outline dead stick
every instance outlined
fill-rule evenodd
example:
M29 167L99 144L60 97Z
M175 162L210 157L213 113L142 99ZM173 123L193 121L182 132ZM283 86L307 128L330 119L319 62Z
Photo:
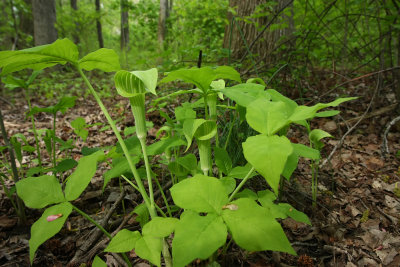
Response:
M82 258L82 255L87 252L87 251L90 247L95 242L99 239L102 234L102 232L97 228L95 228L92 232L92 234L90 238L79 248L72 259L69 263L73 266L74 263ZM118 198L105 216L100 224L103 228L106 227L110 218L119 204L125 196L125 190L122 190L122 191Z
M400 120L400 116L399 116L395 118L388 124L388 125L385 131L383 136L382 151L382 155L385 156L385 155L390 153L389 149L388 144L387 136L390 130L390 128Z
M334 148L328 157L328 158L325 159L320 166L321 169L328 161L330 161L334 154L343 144L344 140L346 137L348 135L356 128L365 117L370 109L377 93L379 87L381 75L379 75L378 78L377 84L370 102L367 108L362 115L358 121L344 134L339 142Z

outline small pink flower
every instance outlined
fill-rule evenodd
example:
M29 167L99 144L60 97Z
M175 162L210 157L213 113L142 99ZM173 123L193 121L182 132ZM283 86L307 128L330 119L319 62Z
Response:
M54 215L51 215L47 217L47 221L50 222L55 220L63 216L62 214L58 214Z

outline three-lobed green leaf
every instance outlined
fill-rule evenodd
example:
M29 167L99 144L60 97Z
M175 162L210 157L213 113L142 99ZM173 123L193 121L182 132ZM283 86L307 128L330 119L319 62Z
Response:
M223 222L221 217L215 214L207 214L205 217L191 211L185 211L181 216L179 222L176 226L174 237L172 245L173 266L179 267L188 265L189 263L198 258L202 259L206 259L211 256L214 252L226 242L227 234L227 227Z
M54 176L44 175L43 176L26 178L21 180L16 183L16 187L18 196L24 201L25 205L29 207L38 209L43 208L51 204L59 203L65 201L64 195L62 191L61 186L58 180Z
M277 194L281 175L284 169L287 159L293 150L292 144L290 142L285 136L272 136L258 135L250 137L242 144L243 148L243 152L246 159L266 180L275 192Z

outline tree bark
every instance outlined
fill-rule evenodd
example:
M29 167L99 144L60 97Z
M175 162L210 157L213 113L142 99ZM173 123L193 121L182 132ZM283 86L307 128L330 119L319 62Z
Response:
M100 0L95 0L95 4L96 8L97 16L96 20L97 34L99 46L101 48L105 47L104 46L103 34L102 32L101 15L100 8L101 8L100 4Z
M164 48L164 43L166 35L167 30L166 27L166 21L168 17L169 10L168 5L168 0L160 0L160 8L158 26L158 40L161 52Z
M294 28L293 12L291 16L282 15L282 12L287 8L292 8L293 0L279 0L273 11L270 15L251 19L253 23L248 23L243 20L234 18L233 13L228 13L228 19L231 23L225 28L224 43L224 48L230 49L231 53L229 57L233 60L239 60L243 61L244 57L252 56L248 54L254 54L265 62L271 62L273 58L270 54L285 41L282 37L289 37ZM232 8L237 7L237 15L234 17L242 18L251 16L255 11L257 6L265 4L266 0L249 0L245 1L237 0L230 0L228 5ZM285 22L290 26L288 27L271 31L269 29L270 24L285 23Z
M79 23L77 21L77 11L78 9L77 0L70 0L70 5L73 10L73 13L72 11L73 16L72 18L75 22L75 30L73 34L73 38L75 43L76 44L80 43L79 32Z
M121 15L121 50L124 51L128 50L129 42L129 29L128 10L128 4L127 0L122 0L120 1Z
M35 46L47 44L54 42L57 38L57 31L55 27L56 19L56 5L55 0L32 0L32 7L34 30L34 42Z

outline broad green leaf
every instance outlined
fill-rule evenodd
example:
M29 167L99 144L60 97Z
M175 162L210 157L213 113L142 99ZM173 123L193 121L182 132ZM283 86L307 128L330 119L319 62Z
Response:
M210 88L217 89L224 89L225 87L225 81L222 79L221 79L211 82L210 86L212 87Z
M286 104L288 112L288 114L292 114L294 110L298 107L298 104L296 102L285 96L284 96L277 91L273 89L269 89L265 91L270 95L272 101L277 102L283 102Z
M95 257L93 261L92 266L93 267L107 267L107 265L100 257L96 256Z
M133 136L124 140L124 142L127 148L131 155L132 154L137 155L141 155L142 153L141 148L140 141L137 136ZM120 145L118 141L116 152L122 154L123 152L121 145Z
M219 179L221 183L222 183L226 190L227 195L228 194L232 193L236 186L236 180L234 178L230 177L223 177Z
M172 173L173 174L179 177L186 177L190 172L190 170L189 170L180 164L176 161L173 161L168 164L168 168Z
M111 72L120 70L120 68L119 57L115 51L111 49L102 48L100 49L88 54L81 59L79 61L79 65L81 68L89 71L95 69L99 69L106 72Z
M119 177L124 174L132 172L131 171L131 170L127 160L125 157L118 157L120 158L115 158L113 161L112 168L104 173L104 179L103 190L111 179L114 178ZM132 157L132 162L135 166L140 160L140 158L138 157Z
M246 113L246 119L249 125L255 130L261 133L269 135L273 135L289 123L287 118L291 115L288 113L288 109L285 103L280 101L278 102L273 102L263 98L261 98L252 102L247 106Z
M132 97L139 94L143 94L147 92L147 91L156 94L155 90L157 83L158 74L157 69L154 68L146 71L136 71L130 72L123 70L117 72L114 77L116 88L119 94L124 97Z
M136 208L132 211L138 215L135 219L138 223L139 222L141 227L143 227L147 222L148 224L149 218L149 212L145 204L143 203L135 207Z
M239 179L244 179L248 173L249 173L252 168L253 167L249 164L244 165L246 166L237 166L235 167L230 171L228 176L231 177ZM250 174L250 178L256 175L256 172L254 171Z
M190 153L191 154L186 154L185 156L176 158L176 162L178 163L182 166L188 170L193 174L195 174L197 170L197 165L198 165L196 156L195 155Z
M305 223L306 224L311 225L311 223L307 215L302 212L299 211L292 207L290 204L286 203L279 203L280 204L274 206L277 206L277 210L278 209L288 217L289 217L299 222Z
M151 221L144 225L142 232L143 237L144 236L160 237L166 237L168 236L174 231L176 223L180 220L173 218L156 217L151 220Z
M244 84L240 84L230 87L222 89L216 90L217 91L221 92L226 96L234 101L239 105L245 107L246 107L252 102L256 100L264 91L265 86L261 85L252 83L248 83Z
M60 39L51 44L39 46L27 49L16 51L0 51L0 68L2 68L2 75L4 75L27 68L38 70L53 66L57 64L65 64L68 62L75 63L77 62L79 53L76 45L67 39Z
M340 111L338 110L327 110L329 111L324 111L316 113L315 116L318 117L329 117L334 116L340 113Z
M186 119L183 124L183 130L185 137L187 141L187 147L186 151L190 148L193 138L195 137L201 140L206 140L210 139L216 135L217 129L215 121L210 120L198 119Z
M237 208L236 210L224 209L222 213L222 217L229 229L235 242L241 247L249 251L259 251L268 250L286 252L295 255L296 253L291 246L282 228L276 220L269 214L267 209L257 205L255 201L247 198L243 198L232 202Z
M352 100L357 99L356 97L349 97L347 98L342 98L336 99L336 100L329 103L323 104L325 103L319 103L315 105L310 107L308 106L298 106L293 112L289 119L290 121L295 122L315 117L316 113L320 110L327 107L335 107L344 102Z
M260 84L264 86L266 86L266 84L263 79L256 77L258 78L251 78L246 81L246 83L249 83Z
M253 200L257 200L258 198L257 194L251 190L247 188L244 189L240 192L235 195L235 199L242 198L248 198Z
M27 88L28 86L28 85L24 80L14 77L10 75L8 75L8 76L2 79L2 81L5 85L6 87L10 89L21 88Z
M291 155L288 158L286 162L285 167L282 173L283 176L288 180L289 180L292 174L297 167L298 163L300 157L310 158L315 160L320 158L320 154L318 150L312 148L301 144L292 143L293 151Z
M291 143L285 136L272 136L257 135L248 138L242 145L245 158L266 180L275 192L277 194L280 180L280 176L282 173L287 159L293 150Z
M17 193L20 198L24 201L25 205L29 207L38 209L43 208L51 204L59 203L65 201L59 181L53 176L43 175L44 176L26 178L21 180L16 183Z
M270 202L271 203L276 200L276 196L272 191L268 190L257 191L258 199L257 199L261 204L263 206L268 206Z
M229 174L229 173L232 169L232 162L227 151L225 149L217 147L216 148L215 146L214 151L215 162L220 171L227 175Z
M141 258L145 259L149 261L153 264L157 266L161 265L160 259L161 261L162 239L160 238L149 236L143 236L137 240L135 246L135 253Z
M66 199L69 201L72 201L78 198L80 195L86 188L90 182L96 171L97 167L97 162L100 157L104 156L104 152L102 150L94 153L88 156L84 156L79 160L78 165L76 169L67 179L65 190L64 189Z
M310 132L309 137L309 138L311 142L316 148L317 149L321 149L324 145L320 140L324 138L330 137L328 138L332 138L334 137L330 134L322 130L318 129L314 129Z
M298 156L307 158L312 159L318 159L320 158L320 154L319 151L308 146L306 146L302 144L292 143L293 151L294 154L295 152Z
M230 67L226 66L221 66L214 69L209 67L186 69L182 69L170 72L164 79L162 79L160 83L165 83L170 82L176 80L181 80L185 82L194 84L205 93L209 90L212 81L219 79L228 79L236 81L241 83L240 75L237 71Z
M65 114L66 111L70 108L74 107L75 105L75 101L76 97L62 97L56 105L43 108L35 107L32 108L27 114L27 116L31 116L39 113L42 112L53 114L53 115L60 111L61 113Z
M126 229L123 229L117 233L112 239L104 251L107 252L113 252L117 253L128 252L134 249L136 243L139 238L141 238L141 234L137 231L132 232Z
M176 120L182 122L187 119L195 119L196 117L196 113L193 109L189 107L184 107L180 106L175 108L175 114Z
M228 198L225 187L223 185L219 180L213 177L210 177L198 174L191 178L188 178L174 185L170 190L173 199L175 204L182 208L192 210L198 212L214 212L219 214L223 205L227 202Z
M55 167L55 171L59 173L61 173L71 169L77 166L78 164L78 162L71 158L67 159L65 159L56 165L58 166Z
M163 139L148 146L147 149L147 153L149 156L158 155L163 153L168 149L173 148L171 147L185 146L186 142L181 139L181 138L177 136L173 136L173 137Z
M201 216L191 211L185 211L181 216L179 223L176 225L174 237L172 244L173 267L183 267L189 264L194 260L198 258L201 259L207 259L220 247L225 244L227 236L227 229L220 216L213 214L209 214L205 216Z
M31 236L29 242L29 248L30 260L31 264L32 264L35 253L39 246L59 232L72 211L72 205L68 202L64 202L48 208L44 211L41 217L32 225L31 230ZM51 222L47 221L48 216L54 215L58 215L61 214L59 218L52 221Z

